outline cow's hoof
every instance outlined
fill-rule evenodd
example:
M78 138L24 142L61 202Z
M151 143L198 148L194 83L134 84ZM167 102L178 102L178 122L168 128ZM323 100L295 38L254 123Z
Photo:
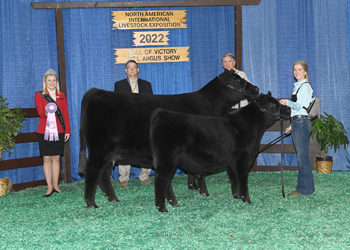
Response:
M120 202L120 201L116 196L114 199L109 202Z
M200 191L200 195L203 196L209 196L211 195L207 192L205 192L201 193Z
M120 200L116 197L112 199L110 197L106 196L105 196L109 201L110 202L119 202Z
M242 201L247 204L251 204L250 198L248 196L247 198L243 196L241 196Z
M168 210L166 208L162 208L161 210L161 208L157 206L158 211L164 213L168 213Z
M168 200L169 204L170 204L174 207L180 206L179 205L179 203L178 205L177 200Z
M196 185L197 184L188 184L188 188L191 190L197 190L198 189Z
M93 203L88 205L87 206L88 209L93 208L97 208L99 207L95 204L97 203Z

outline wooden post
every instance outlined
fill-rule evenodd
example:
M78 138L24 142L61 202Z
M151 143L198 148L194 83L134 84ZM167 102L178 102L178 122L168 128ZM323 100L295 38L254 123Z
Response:
M236 69L241 70L242 70L242 6L240 5L236 5L235 8L235 48L236 66L235 64Z
M56 27L57 50L59 78L60 86L62 92L65 93L67 99L68 99L67 94L66 78L65 63L64 43L63 22L62 13L62 9L55 9ZM71 175L70 152L70 148L69 141L65 143L64 150L63 162L64 180L65 183L71 183Z

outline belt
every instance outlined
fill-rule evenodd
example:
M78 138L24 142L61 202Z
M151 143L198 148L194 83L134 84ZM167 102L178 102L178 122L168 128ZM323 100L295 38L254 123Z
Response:
M308 116L306 115L295 115L297 116L292 116L290 119L290 121L293 121L300 118L308 118Z

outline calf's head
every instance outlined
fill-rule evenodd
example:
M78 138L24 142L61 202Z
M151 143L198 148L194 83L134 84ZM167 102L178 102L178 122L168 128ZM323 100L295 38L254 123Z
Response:
M271 96L271 92L269 90L268 94L260 94L255 103L259 108L261 111L275 118L275 120L287 118L289 118L291 113L291 109L288 107L284 105L280 104L278 100Z
M239 92L247 99L254 99L259 93L259 88L246 80L242 78L234 72L234 70L229 71L225 69L223 73L219 75L219 79L221 80L223 84L230 88Z

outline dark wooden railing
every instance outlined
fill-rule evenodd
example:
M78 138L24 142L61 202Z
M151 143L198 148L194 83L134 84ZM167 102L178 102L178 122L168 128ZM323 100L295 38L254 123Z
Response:
M34 157L20 158L0 161L0 171L18 169L23 168L43 165L43 158L39 156L32 156ZM21 133L16 136L15 139L16 144L23 143L38 142L38 136L36 132L30 132L28 133ZM43 185L47 185L45 179L44 180L40 180L22 183L14 184L13 187L14 191L19 191L31 187L35 187ZM22 110L25 114L25 118L34 118L38 117L38 114L36 108L23 108ZM60 183L62 181L62 161L61 163Z

